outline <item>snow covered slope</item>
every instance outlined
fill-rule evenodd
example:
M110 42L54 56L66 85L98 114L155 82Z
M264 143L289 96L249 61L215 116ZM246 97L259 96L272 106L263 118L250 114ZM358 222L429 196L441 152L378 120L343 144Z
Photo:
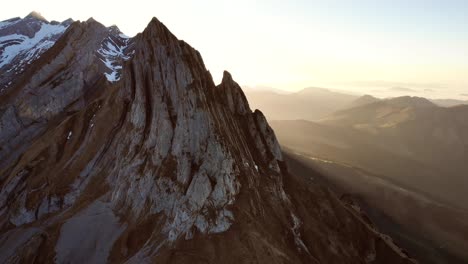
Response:
M103 40L101 47L98 51L98 55L103 63L106 65L107 69L105 73L106 78L111 82L114 82L120 80L121 71L123 62L131 58L130 54L133 53L129 51L131 46L131 38L121 33L119 29L115 26L109 27L109 36Z
M15 18L0 22L0 73L2 77L0 80L0 90L2 91L10 86L15 76L23 72L27 66L37 59L46 51L53 46L56 41L65 31L72 22L72 20L67 20L61 23L53 21L49 22L37 13L33 12L24 18Z
M2 53L0 56L0 67L2 67L9 63L19 55L23 55L20 65L16 65L16 69L23 64L28 63L32 60L38 58L40 54L52 46L55 42L55 38L61 35L66 30L67 26L59 24L55 25L42 22L40 30L35 33L34 37L30 38L27 36L19 34L13 34L1 37L0 38ZM10 71L15 69L11 68Z
M55 21L50 22L36 12L34 12L23 18L14 18L0 22L0 95L13 85L17 76L25 71L28 65L30 65L55 44L57 40L61 37L73 21L69 19L60 23ZM123 62L129 59L132 54L132 39L124 34L115 26L106 28L102 26L104 32L97 37L102 37L100 45L96 47L94 56L98 57L100 65L102 61L103 73L109 82L115 82L120 79L121 71ZM87 22L95 22L92 18Z

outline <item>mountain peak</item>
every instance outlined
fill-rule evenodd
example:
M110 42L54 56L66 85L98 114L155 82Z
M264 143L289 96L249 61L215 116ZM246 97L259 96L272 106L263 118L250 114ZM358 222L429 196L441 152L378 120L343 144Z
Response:
M92 17L89 18L85 21L88 23L100 23L97 21Z
M163 28L168 31L170 30L158 19L159 18L153 17L148 24L144 31L147 31L149 29L159 28Z
M219 95L232 112L240 114L245 114L250 112L250 107L246 98L240 86L233 80L232 75L228 71L224 71L222 81L220 85L218 85L218 89Z
M113 32L117 34L123 33L122 32L117 25L112 25L108 28L110 32Z
M366 99L377 99L377 98L371 95L367 94L364 95L359 98Z
M154 16L143 31L142 33L142 37L145 38L151 42L156 41L160 43L158 44L166 45L170 43L173 43L169 45L172 46L177 46L179 41L176 36L172 34L168 28L160 21L155 17Z
M47 22L49 21L38 12L37 11L33 11L29 13L25 18L25 19L29 18L36 19L42 21Z
M168 37L172 39L177 39L164 24L160 20L155 17L153 17L145 29L144 32L150 31L155 32L157 32L158 35L166 35L166 37Z
M232 76L229 72L225 70L223 73L222 83L232 82L233 81Z
M151 21L149 22L151 23L162 24L162 22L156 17L152 17Z
M366 94L358 98L351 103L348 108L351 108L358 107L366 105L380 101L381 100L371 95Z
M74 22L75 21L71 18L69 18L61 22L62 25L64 25L68 26Z

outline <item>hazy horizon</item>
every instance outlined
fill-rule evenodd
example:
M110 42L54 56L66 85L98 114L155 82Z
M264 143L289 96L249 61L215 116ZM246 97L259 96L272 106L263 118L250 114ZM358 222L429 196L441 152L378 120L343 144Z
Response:
M134 1L131 6L122 1L83 1L69 9L66 3L50 0L38 2L29 0L10 4L0 12L0 21L19 16L23 17L33 10L39 12L48 20L63 20L70 18L82 21L92 17L107 26L115 24L126 34L132 36L144 29L152 17L156 17L169 27L178 38L183 39L200 51L216 82L220 81L223 70L229 70L242 86L263 86L289 91L297 91L310 86L346 90L356 93L383 96L411 95L432 98L468 99L468 36L467 19L468 2L460 1L394 1L387 3L371 1L300 1L293 3L258 1L254 3L247 1L238 1L234 4L226 1L175 1L171 2L153 1Z
M240 85L246 94L260 92L272 92L278 94L291 94L300 92L309 89L323 89L332 92L358 96L370 95L374 97L382 99L406 96L425 98L431 100L452 100L468 102L468 94L461 93L457 95L449 92L442 93L430 88L411 88L399 86L383 86L385 85L378 86L378 84L374 86L370 85L372 84L359 86L363 89L350 89L342 85L325 84L325 86L310 86L295 90L288 90L274 87L262 86L263 85L256 86Z

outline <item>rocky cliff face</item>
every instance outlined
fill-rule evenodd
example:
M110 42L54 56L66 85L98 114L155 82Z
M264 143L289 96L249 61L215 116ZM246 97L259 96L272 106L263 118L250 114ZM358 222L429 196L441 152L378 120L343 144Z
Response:
M9 263L254 263L412 263L410 259L339 202L331 193L312 182L288 173L276 138L261 111L252 112L244 95L229 73L225 72L221 85L215 85L198 52L186 43L179 40L157 19L153 19L144 32L131 39L121 34L116 27L106 28L94 20L72 23L55 43L14 78L9 89L0 95L0 263Z

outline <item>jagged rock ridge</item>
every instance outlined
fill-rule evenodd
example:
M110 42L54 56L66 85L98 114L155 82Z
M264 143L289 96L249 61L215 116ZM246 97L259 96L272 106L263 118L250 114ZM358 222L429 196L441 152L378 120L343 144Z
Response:
M94 20L72 23L55 44L14 79L12 87L0 97L0 138L2 146L0 150L0 262L13 263L167 263L244 263L411 263L410 259L386 241L357 216L345 207L328 191L312 183L289 174L274 134L260 110L252 112L244 95L229 73L225 72L221 85L215 85L198 52L186 43L179 40L157 19L153 19L143 32L130 39L114 28L106 28Z

